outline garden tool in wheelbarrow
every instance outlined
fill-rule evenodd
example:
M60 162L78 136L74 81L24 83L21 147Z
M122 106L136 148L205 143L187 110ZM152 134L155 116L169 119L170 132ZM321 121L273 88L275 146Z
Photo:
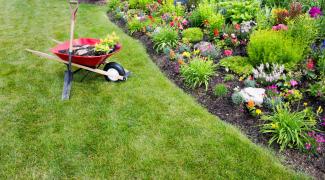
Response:
M87 56L82 56L74 54L76 47L85 47L94 46L102 41L99 39L89 38L85 38L73 39L76 16L78 8L78 1L70 0L71 19L70 36L70 40L66 42L61 42L54 40L57 44L54 48L51 49L51 52L55 54L56 56L51 55L46 53L29 49L26 49L27 51L39 56L66 64L67 68L65 72L64 79L64 85L62 95L62 100L69 99L73 77L73 74L78 72L83 69L89 72L94 72L103 75L107 81L114 81L112 82L124 81L128 78L131 73L127 70L123 68L119 63L113 62L106 63L106 59L116 53L120 51L122 47L121 44L116 44L111 52L106 54ZM72 66L80 68L72 72ZM104 64L103 70L98 68ZM66 50L67 48L69 53L61 52Z

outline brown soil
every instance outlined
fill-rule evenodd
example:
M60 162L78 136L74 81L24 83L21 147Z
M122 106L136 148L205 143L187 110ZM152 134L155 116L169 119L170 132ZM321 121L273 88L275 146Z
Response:
M268 146L268 136L260 132L258 126L262 123L258 119L251 116L241 107L234 106L231 100L231 94L223 98L215 98L211 89L218 83L225 83L228 87L228 89L234 89L236 86L243 87L243 83L238 81L224 82L222 77L225 73L222 69L218 69L217 75L213 77L209 85L209 90L206 92L204 88L200 88L193 90L184 85L183 80L177 72L177 63L168 60L162 55L157 54L153 47L153 43L149 37L143 33L137 32L132 35L135 39L138 39L146 46L147 52L151 57L152 59L167 77L181 88L187 93L192 95L203 106L209 110L209 112L219 117L223 120L237 127L248 136L251 141L263 146ZM290 150L290 149L280 152L278 146L274 145L272 146L276 151L276 153L286 165L295 169L295 170L305 172L313 176L317 179L325 179L325 153L319 156L312 156L301 152L297 150ZM127 33L126 22L114 19L112 14L108 14L110 20L116 24ZM237 54L243 54L241 48Z

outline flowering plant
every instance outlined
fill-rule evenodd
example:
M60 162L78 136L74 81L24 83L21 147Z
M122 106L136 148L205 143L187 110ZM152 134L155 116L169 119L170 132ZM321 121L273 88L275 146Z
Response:
M309 10L310 17L311 16L313 18L317 18L321 16L322 14L322 12L320 8L315 6L313 7Z
M255 79L259 82L263 84L272 84L286 77L284 73L284 65L272 64L271 65L267 63L266 64L262 64L255 69L253 69L253 74Z

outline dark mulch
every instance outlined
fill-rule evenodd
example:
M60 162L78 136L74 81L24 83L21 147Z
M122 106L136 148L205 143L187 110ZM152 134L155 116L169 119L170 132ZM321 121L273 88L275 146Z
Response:
M183 80L175 70L177 67L176 62L169 61L162 55L157 54L153 47L153 43L149 37L143 33L138 32L131 35L135 38L140 40L147 48L147 52L160 69L165 73L167 77L181 88L187 93L192 95L201 104L209 110L209 112L221 118L222 120L230 123L238 128L250 138L253 142L263 146L268 146L268 141L269 137L266 135L259 132L259 127L262 123L258 119L251 116L240 107L234 106L231 100L231 94L224 98L216 98L211 90L217 83L224 83L223 76L226 73L221 69L219 69L217 74L211 81L207 93L204 88L199 88L194 90L185 86ZM313 176L318 179L325 179L325 153L317 157L308 155L297 150L287 150L279 153L279 147L275 145L271 147L277 150L276 151L277 155L284 158L279 158L284 161L284 163L298 171L303 171ZM117 20L113 18L112 14L108 14L110 20L116 24L127 33L126 23L122 20ZM225 82L229 89L232 89L238 86L243 88L243 83L238 81ZM239 54L243 55L243 50L239 49L235 54Z

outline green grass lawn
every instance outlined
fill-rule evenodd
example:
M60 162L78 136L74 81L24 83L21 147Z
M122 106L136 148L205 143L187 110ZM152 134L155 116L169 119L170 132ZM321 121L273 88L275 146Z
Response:
M304 175L298 174L282 166L272 153L252 143L235 128L221 121L209 113L191 98L167 79L149 58L143 46L137 41L125 34L108 20L105 13L106 8L83 4L79 9L76 30L77 37L103 37L114 30L121 38L123 50L113 58L135 73L126 83L107 83L102 76L94 75L80 83L81 75L75 75L71 101L60 101L65 65L40 58L23 51L25 48L46 51L55 45L49 38L64 40L68 39L69 25L69 10L65 0L0 0L1 8L0 17L0 179L21 179L102 178L114 177L119 179L144 178L194 179L198 178L221 179L285 179L304 178Z

